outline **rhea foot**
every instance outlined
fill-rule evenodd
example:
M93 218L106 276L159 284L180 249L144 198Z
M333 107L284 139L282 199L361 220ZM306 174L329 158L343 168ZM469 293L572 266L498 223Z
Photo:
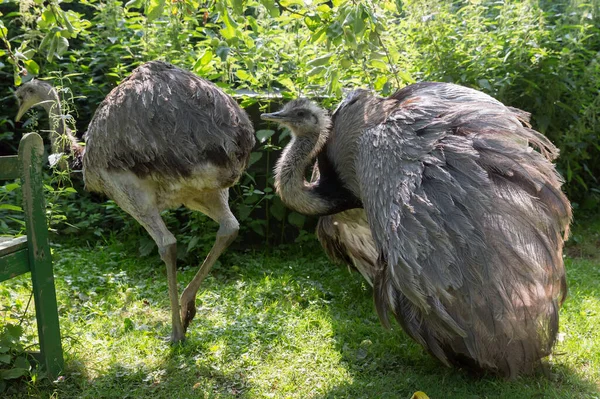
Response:
M184 333L186 332L188 327L190 323L196 315L196 311L195 298L190 299L185 301L182 294L181 303L181 316L183 323L183 329Z

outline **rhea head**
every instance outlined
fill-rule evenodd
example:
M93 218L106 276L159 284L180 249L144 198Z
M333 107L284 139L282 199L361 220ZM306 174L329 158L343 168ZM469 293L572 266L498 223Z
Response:
M34 79L24 84L17 89L15 93L19 106L18 112L15 120L19 121L21 118L28 110L37 105L41 105L48 109L57 99L57 94L53 87L49 83Z
M326 110L320 107L306 98L299 98L288 103L278 112L262 114L260 119L276 122L289 128L294 136L299 137L313 135L318 135L329 130L331 124L331 120Z

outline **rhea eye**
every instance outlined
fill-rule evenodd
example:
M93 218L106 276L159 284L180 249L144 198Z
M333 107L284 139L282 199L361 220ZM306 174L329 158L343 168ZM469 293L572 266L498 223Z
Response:
M304 111L298 111L297 114L298 117L304 117L306 116L306 112Z

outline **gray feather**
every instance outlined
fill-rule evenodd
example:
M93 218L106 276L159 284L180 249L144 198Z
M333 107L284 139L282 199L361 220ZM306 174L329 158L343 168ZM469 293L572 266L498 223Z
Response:
M90 124L86 137L87 148L84 163L87 170L111 169L116 170L131 170L141 177L154 173L164 176L189 176L197 165L209 162L222 167L242 165L242 169L247 165L250 151L254 144L253 128L245 112L227 95L213 84L189 72L160 61L151 61L139 67L107 96L97 110Z

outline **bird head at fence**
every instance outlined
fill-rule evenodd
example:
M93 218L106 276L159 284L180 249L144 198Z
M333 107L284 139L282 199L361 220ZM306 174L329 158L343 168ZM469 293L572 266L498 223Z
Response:
M49 157L49 162L51 166L58 166L59 169L81 170L82 166L82 161L85 148L79 142L77 138L67 125L66 121L69 116L63 115L60 98L55 88L48 83L37 79L33 79L19 87L15 92L19 107L15 120L20 121L24 114L32 108L40 105L47 113L50 121L50 132L49 134L52 154ZM69 158L67 162L63 157Z
M24 84L17 89L15 93L19 106L18 112L15 120L18 122L27 111L37 105L42 106L47 112L60 100L56 91L50 84L40 80L34 79Z

